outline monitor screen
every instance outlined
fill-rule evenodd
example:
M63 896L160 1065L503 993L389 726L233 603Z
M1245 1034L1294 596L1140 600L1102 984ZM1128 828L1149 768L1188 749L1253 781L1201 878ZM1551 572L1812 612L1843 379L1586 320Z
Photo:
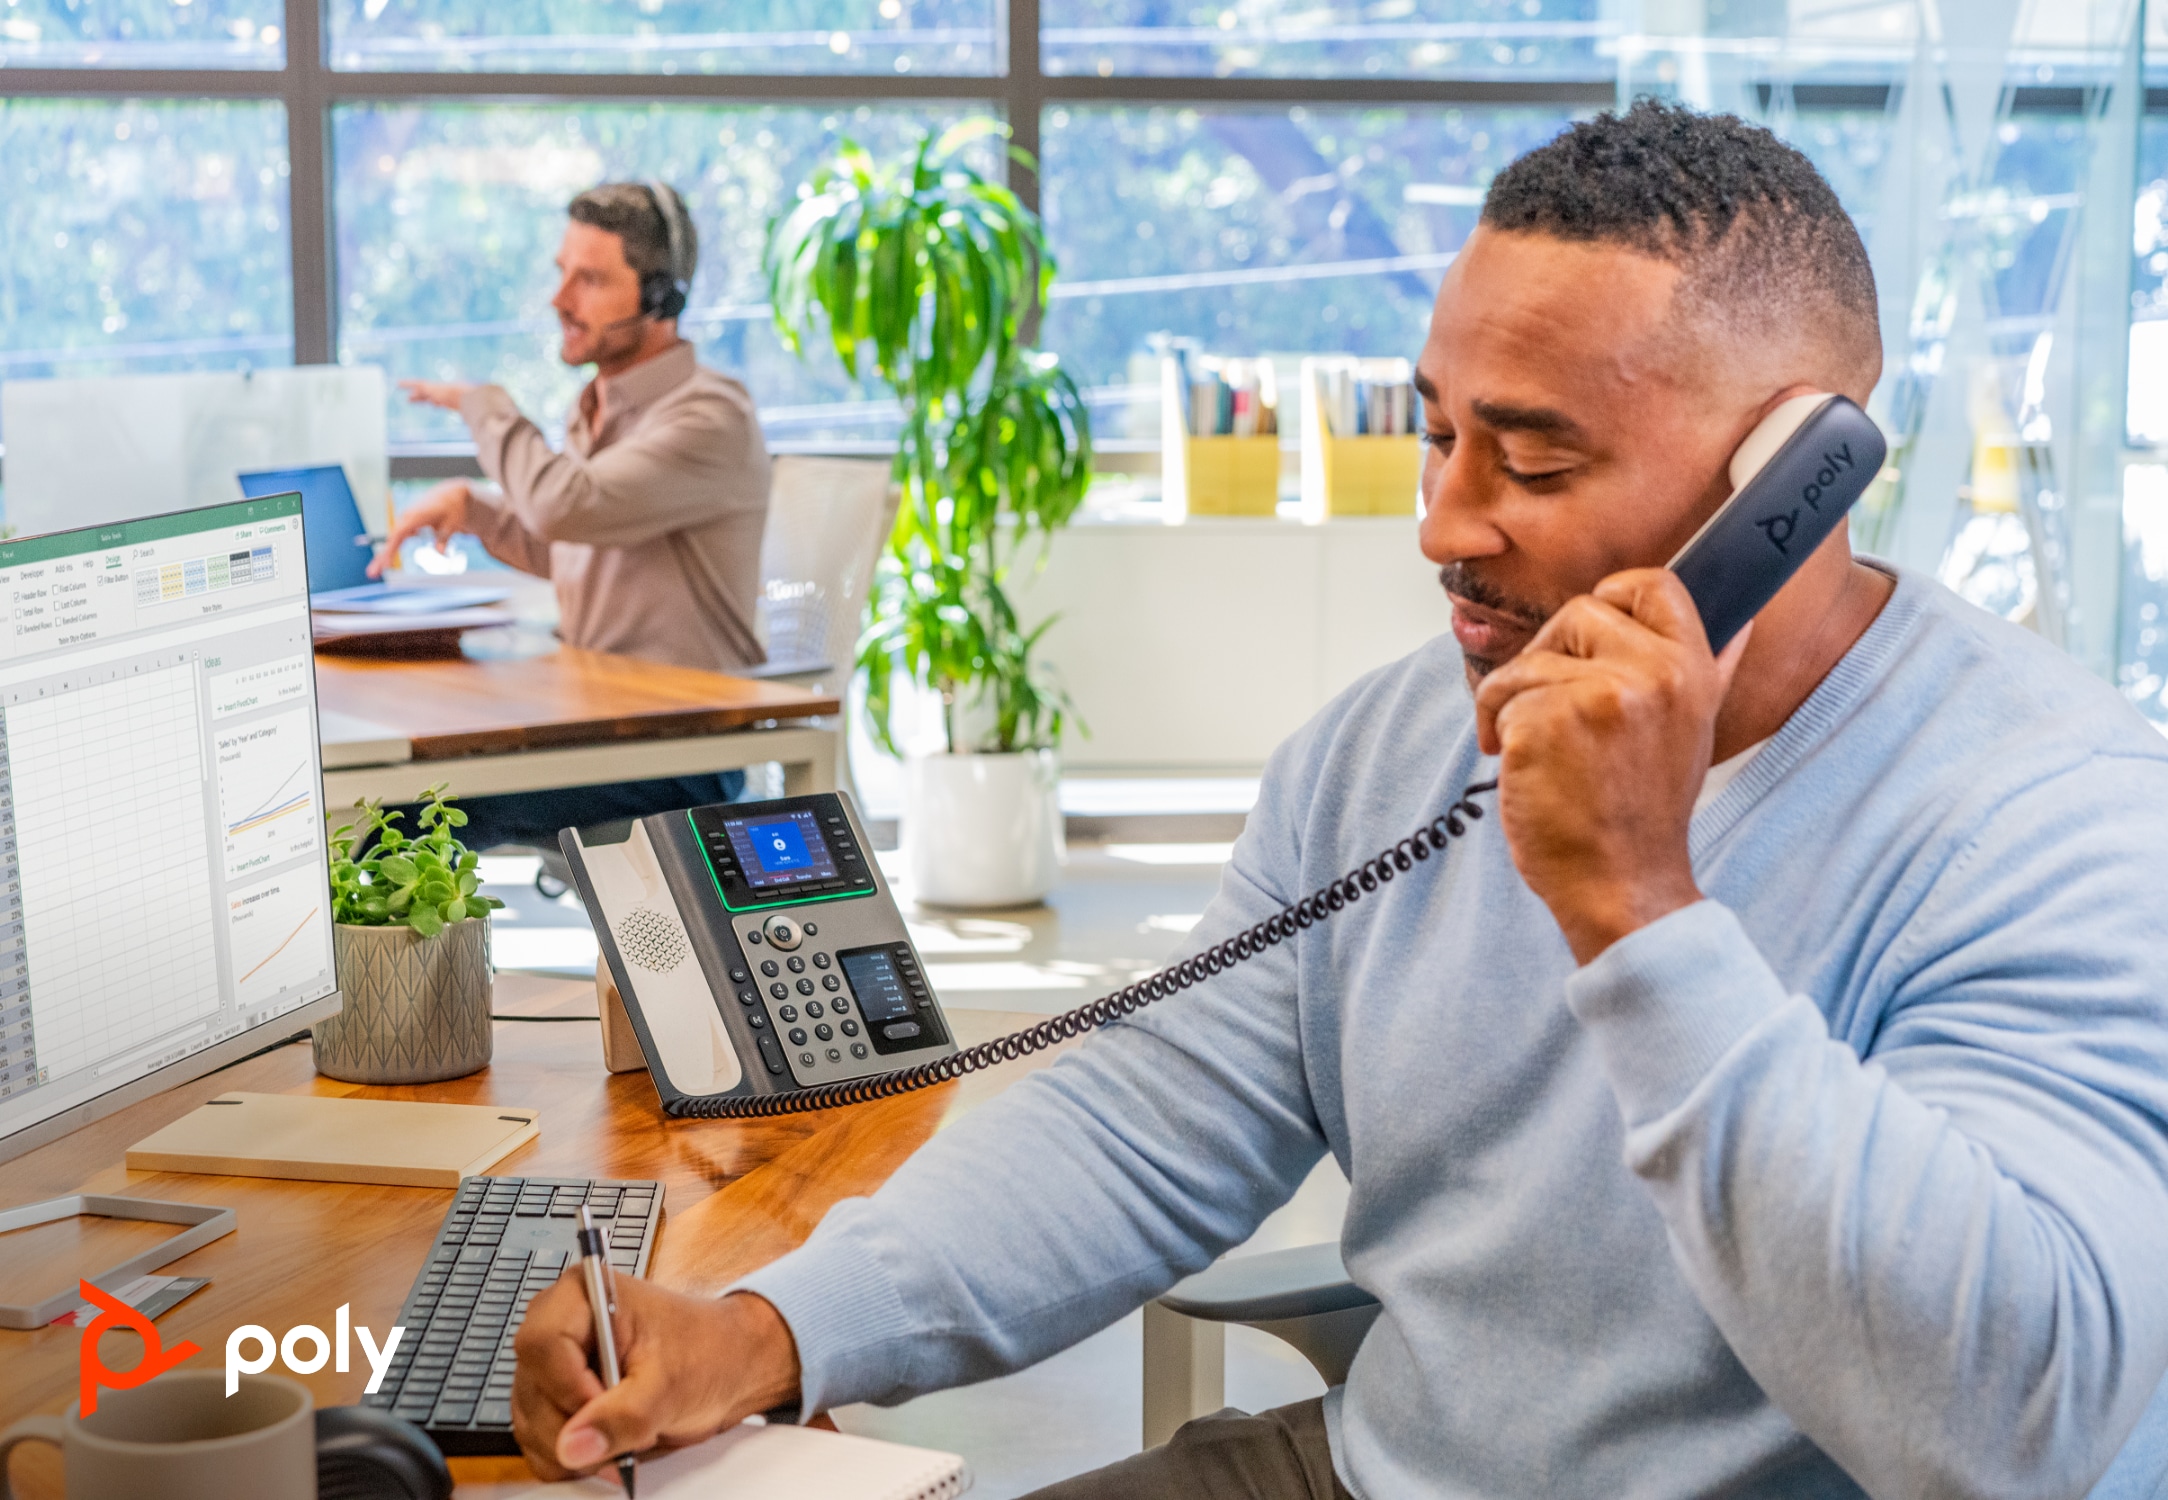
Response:
M241 493L250 498L297 492L301 497L308 540L307 572L308 590L311 594L366 585L372 581L366 572L374 551L343 467L330 465L240 474Z
M803 882L829 881L837 876L834 859L812 810L800 810L759 818L727 818L722 822L749 887L760 891Z
M301 498L290 495L0 543L0 589L14 604L0 627L0 1158L142 1095L184 1081L332 1012L335 981L310 624L304 581Z

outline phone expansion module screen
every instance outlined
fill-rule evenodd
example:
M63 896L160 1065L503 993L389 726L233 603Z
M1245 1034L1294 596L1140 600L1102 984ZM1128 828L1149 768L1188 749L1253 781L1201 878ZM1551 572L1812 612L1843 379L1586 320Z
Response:
M837 867L813 811L795 810L781 814L755 818L727 818L722 825L744 874L746 884L753 889L768 889L805 882L833 880Z
M912 1018L917 1012L895 967L891 951L886 948L871 948L838 955L841 965L852 992L857 998L863 1015L874 1025Z

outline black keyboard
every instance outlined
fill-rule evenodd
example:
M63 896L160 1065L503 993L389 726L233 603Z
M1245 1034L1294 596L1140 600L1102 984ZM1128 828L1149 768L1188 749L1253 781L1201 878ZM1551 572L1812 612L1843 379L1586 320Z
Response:
M578 1209L584 1204L608 1238L612 1268L619 1275L644 1276L662 1214L663 1185L659 1182L472 1176L464 1179L397 1322L405 1330L380 1390L363 1401L421 1426L447 1455L515 1454L510 1405L515 1336L530 1300L577 1261Z

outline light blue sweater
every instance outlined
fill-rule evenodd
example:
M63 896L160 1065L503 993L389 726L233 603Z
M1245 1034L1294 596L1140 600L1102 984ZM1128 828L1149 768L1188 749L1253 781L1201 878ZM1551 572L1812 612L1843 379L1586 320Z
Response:
M2065 656L1908 573L1868 634L1691 827L1702 903L1648 926L1578 971L1549 913L1516 875L1494 816L1429 864L1297 939L1109 1031L937 1136L875 1198L839 1204L804 1248L741 1282L779 1307L799 1342L808 1408L902 1398L1027 1366L1109 1323L1246 1238L1328 1149L1352 1182L1344 1257L1384 1310L1327 1411L1338 1473L1357 1497L2050 1496L2168 1495L2168 1212L2168 743ZM1358 683L1278 751L1197 943L1228 936L1387 846L1483 776L1458 651L1446 637Z

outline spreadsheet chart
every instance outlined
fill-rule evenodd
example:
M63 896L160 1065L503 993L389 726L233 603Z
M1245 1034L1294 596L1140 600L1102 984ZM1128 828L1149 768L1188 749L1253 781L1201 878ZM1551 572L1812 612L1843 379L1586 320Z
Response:
M83 684L5 709L4 725L23 941L39 979L30 994L39 1068L57 1076L97 1061L112 1062L219 1012L221 997L215 938L206 916L202 872L209 857L198 664L186 656L162 665L123 664L91 671Z

